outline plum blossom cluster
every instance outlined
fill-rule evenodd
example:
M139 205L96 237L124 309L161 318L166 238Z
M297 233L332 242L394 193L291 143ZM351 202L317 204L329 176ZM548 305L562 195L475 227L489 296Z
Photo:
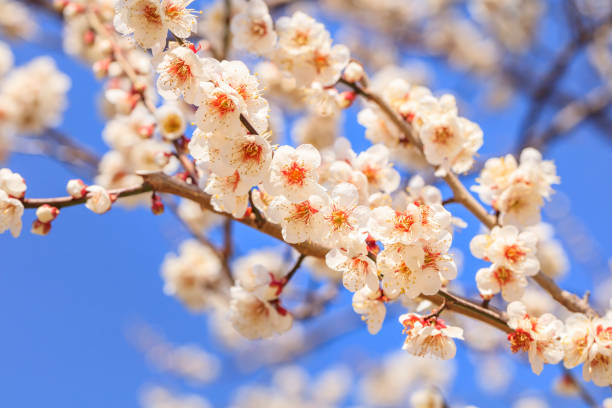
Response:
M439 97L434 96L429 89L423 86L413 86L407 81L401 78L396 78L377 91L381 94L386 103L405 121L413 128L417 143L422 144L424 156L427 162L437 168L437 175L443 175L450 171L457 173L467 172L473 165L475 155L483 143L483 133L478 125L459 115L455 99L452 95L446 94ZM384 144L395 152L395 158L413 168L421 168L424 164L419 149L408 139L397 125L391 122L379 106L371 103L358 114L358 120L366 129L366 137L374 142Z
M527 277L535 275L539 271L540 266L536 253L537 236L529 231L520 232L515 226L496 226L487 234L478 235L471 240L470 247L472 254L478 258L491 262L491 266L479 270L476 275L476 282L482 298L489 299L499 292L506 301L521 300L527 285Z
M526 148L521 152L519 164L512 155L487 160L485 166L477 180L479 184L470 188L476 192L484 203L489 204L500 213L499 221L503 225L515 225L521 227L537 224L540 220L540 213L545 199L549 199L553 191L552 184L559 184L560 180L556 173L556 167L552 161L543 160L540 152L533 148Z
M93 213L107 213L118 195L109 190L142 185L141 171L165 172L208 193L214 211L255 221L256 225L274 224L287 244L324 247L325 259L307 259L309 267L352 292L352 306L372 335L380 331L390 302L412 305L446 288L457 275L457 264L451 253L454 227L464 225L444 208L440 191L415 175L404 189L394 159L413 169L432 167L438 177L470 171L484 136L478 125L460 115L453 95L435 95L428 88L411 83L399 72L390 73L366 90L380 94L384 104L369 101L357 116L373 146L357 154L347 139L337 137L341 111L355 100L356 92L338 93L337 83L366 87L365 67L351 59L347 46L334 44L324 25L301 11L274 21L263 0L234 1L226 12L218 1L203 23L210 41L192 45L188 40L198 25L189 0L121 0L90 3L61 1L56 5L66 20L65 50L91 64L97 77L106 79L100 105L108 121L101 136L111 149L101 160L94 185L71 179L65 188L73 200L81 200ZM539 374L545 364L564 362L568 369L583 363L584 378L598 385L612 384L612 324L610 317L594 318L581 314L570 316L565 325L550 313L540 314L516 301L524 297L528 278L546 267L552 277L566 268L549 233L538 230L541 207L559 181L553 162L545 161L535 149L524 149L518 163L511 155L488 160L473 190L499 213L500 225L474 238L469 246L474 255L492 264L475 275L480 296L489 301L498 292L507 302L510 350L527 352L533 371ZM205 239L184 241L177 254L167 255L161 269L165 293L179 299L191 312L209 312L225 338L267 339L288 332L298 315L288 311L290 281L304 258L261 251L231 262L229 251L222 251ZM20 132L41 133L60 119L69 82L47 59L10 71L10 59L0 47L0 115ZM406 337L402 348L412 355L452 359L456 353L455 339L463 340L463 330L439 318L446 305L427 315L406 312L399 319ZM264 83L280 94L296 99L299 106L308 106L308 115L293 128L297 146L275 145L271 107L263 92ZM4 168L0 172L0 231L20 235L26 185L20 175ZM183 201L176 211L195 235L217 225L220 215L204 211L196 202ZM268 59L260 64L262 82L242 61L226 60L228 43L216 28L219 19L228 21L233 46ZM60 210L46 203L37 209L32 232L47 235ZM440 394L425 390L413 395L413 406L442 406ZM157 394L162 406L176 401L163 391ZM31 90L30 79L54 83ZM160 211L159 195L152 193L153 212ZM484 349L497 342L483 337L478 344ZM128 199L135 204L149 198L142 195ZM177 356L187 361L194 353L186 352ZM115 36L111 26L125 37Z

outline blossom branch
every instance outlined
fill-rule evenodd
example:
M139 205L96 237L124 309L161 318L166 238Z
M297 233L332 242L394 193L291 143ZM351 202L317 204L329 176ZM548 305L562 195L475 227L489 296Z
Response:
M456 175L451 172L448 172L443 178L452 191L453 195L454 201L461 204L467 209L487 227L491 229L498 224L497 217L488 213L485 209L466 188ZM422 145L415 131L410 124L401 119L386 102L379 96L356 84L340 79L339 82L348 86L355 92L364 98L376 104L402 133L407 141L415 146L423 153ZM593 309L585 302L576 295L562 289L550 278L540 272L532 278L541 286L541 287L551 294L551 296L570 311L585 313L591 315L595 313Z
M64 196L66 197L44 198L34 198L30 199L26 198L22 199L22 201L24 208L33 209L37 208L45 204L58 208L63 208L86 203L87 199L87 195L81 198L74 198L70 196ZM120 198L132 196L153 191L153 186L146 182L145 182L140 185L128 188L109 190L108 193L111 197Z

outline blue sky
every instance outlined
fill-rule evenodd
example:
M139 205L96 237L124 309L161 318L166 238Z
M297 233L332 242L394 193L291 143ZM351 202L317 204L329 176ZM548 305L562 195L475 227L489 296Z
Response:
M227 403L234 388L240 384L269 381L268 369L245 375L238 372L230 358L224 357L222 374L219 381L201 388L193 388L150 367L142 354L126 338L127 330L137 324L146 323L159 330L173 343L196 343L208 350L220 350L209 334L203 317L192 315L175 300L163 294L159 268L166 253L175 249L189 234L175 223L171 214L154 217L148 209L126 210L118 206L101 217L80 206L63 210L48 238L31 235L27 229L35 214L28 212L24 218L24 232L18 240L6 234L0 235L0 325L2 333L0 337L0 406L97 407L137 406L138 390L145 384L162 384L176 390L198 392L219 407ZM561 282L562 286L580 293L610 275L605 266L612 242L610 215L612 141L590 126L584 126L550 147L545 157L555 160L562 181L552 205L570 200L572 213L601 248L600 267L579 263L569 242L563 242L571 261L571 272ZM513 147L519 125L528 104L519 96L507 110L497 112L484 109L478 81L456 73L436 58L425 58L434 79L432 89L454 92L463 101L464 115L480 124L486 138L481 154L504 154ZM87 67L62 54L59 50L33 45L12 44L18 66L40 54L52 55L61 70L72 78L68 109L60 129L100 153L106 150L100 136L103 125L97 113L94 96L101 86ZM457 358L457 376L452 387L443 391L451 403L463 401L483 407L508 405L517 394L543 389L552 406L565 407L578 406L576 401L559 399L547 391L561 367L547 366L540 377L534 376L521 358L511 356L517 374L510 390L499 395L491 395L477 390L474 385L474 362L480 358L461 346ZM315 373L336 362L359 368L355 355L374 362L382 355L400 348L402 340L400 327L393 314L377 336L370 336L363 327L299 359L298 363ZM25 176L30 197L64 195L66 181L74 175L60 164L45 158L13 155L5 165ZM581 94L597 83L582 54L562 83L564 89ZM242 238L237 247L239 253L246 253L250 248L277 245L273 240L239 226L235 233ZM451 210L471 223L467 229L456 234L453 245L464 250L478 228L475 219L456 205ZM361 127L355 123L353 108L347 115L345 133L357 150L367 146ZM542 27L549 41L543 47L558 50L566 33L548 17ZM462 279L470 294L474 294L473 274L481 264L466 251ZM599 400L609 395L609 390L589 386ZM47 21L43 27L57 34L57 25ZM344 292L339 303L350 304L350 297ZM566 217L553 222L568 225ZM403 57L410 62L416 56L408 54ZM533 69L546 69L535 61ZM568 224L570 237L576 224Z

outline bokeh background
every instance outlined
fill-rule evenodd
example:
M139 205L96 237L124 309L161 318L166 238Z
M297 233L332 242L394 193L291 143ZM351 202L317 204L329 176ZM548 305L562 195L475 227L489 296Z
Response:
M26 212L22 236L15 240L8 234L0 235L0 406L10 407L137 407L142 387L160 385L177 392L202 394L214 406L225 406L234 399L237 388L247 385L272 383L275 371L287 363L244 369L252 355L232 354L218 343L203 316L190 314L178 301L163 294L159 267L167 253L173 251L190 235L169 212L156 217L146 208L128 210L117 206L101 217L80 206L64 209L48 237L34 236L26 230L35 213ZM610 208L612 181L612 129L602 129L588 121L547 145L544 157L555 161L561 182L552 201L545 206L544 219L553 225L570 261L569 272L560 280L560 286L581 294L590 289L598 306L607 305L612 288L608 257L612 242ZM401 347L403 339L397 317L402 311L400 306L391 307L381 333L372 337L350 308L350 293L343 291L323 315L300 324L313 348L299 353L291 363L300 366L314 378L328 368L342 366L352 371L352 386L342 406L361 405L359 378ZM557 396L551 389L562 371L560 366L546 366L540 377L532 374L526 359L502 349L494 353L479 353L459 343L457 358L450 364L455 375L440 388L450 405L466 403L481 407L510 406L521 396L537 396L553 407L582 406L580 399ZM517 92L506 107L494 110L486 96L487 79L454 67L447 59L408 46L399 53L399 64L421 63L435 93L449 92L457 96L463 115L482 126L485 143L480 152L482 158L515 151L523 119L533 102L528 89ZM104 124L97 109L96 96L101 86L88 67L61 52L61 22L45 12L35 12L41 29L32 42L1 38L11 45L18 66L41 54L50 55L72 80L69 106L59 129L101 154L108 149L100 137ZM146 326L174 344L195 344L221 358L220 375L215 381L204 385L191 384L153 366L134 340L134 333ZM74 171L49 158L13 153L3 165L19 173L27 180L29 197L63 196L67 179L74 178ZM550 1L537 30L537 44L521 58L533 75L545 75L554 56L571 37L561 2ZM464 253L460 279L467 295L476 295L474 274L483 263L470 255L467 244L480 227L474 218L457 205L448 208L470 225L455 234L453 247ZM558 85L559 89L578 98L602 82L590 64L585 50L579 50ZM250 229L235 224L236 255L248 253L252 248L271 247L283 252L283 245ZM343 132L358 152L371 144L364 137L364 129L356 122L357 104L345 113ZM610 395L610 390L589 384L585 385L598 402ZM547 103L539 126L543 127L559 108ZM344 30L335 17L321 15L332 32ZM303 270L297 277L297 285L315 285ZM296 116L285 116L286 142ZM463 179L468 186L474 184L473 175ZM489 387L501 378L502 387ZM220 233L213 230L213 239L218 241ZM443 197L451 196L442 184Z

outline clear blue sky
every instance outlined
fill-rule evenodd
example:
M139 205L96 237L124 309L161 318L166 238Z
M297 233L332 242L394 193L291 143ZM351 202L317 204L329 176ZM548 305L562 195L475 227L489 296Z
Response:
M0 235L0 406L44 407L128 407L137 405L138 390L143 384L159 383L177 390L199 392L217 406L225 405L237 384L269 381L269 371L246 375L238 373L231 359L224 356L223 372L219 381L203 388L192 388L171 377L155 372L126 338L126 329L142 321L160 330L173 343L196 343L209 350L219 350L208 334L204 318L190 314L175 300L163 294L159 268L166 253L174 249L189 234L174 223L171 213L155 217L146 209L127 211L117 206L109 213L100 217L79 206L63 210L48 238L31 235L28 228L35 214L28 212L24 218L24 231L18 240L6 234ZM571 200L571 214L583 221L585 230L599 243L604 262L612 245L612 222L610 218L612 142L589 126L585 126L552 146L545 156L556 161L562 183L556 190ZM464 115L479 123L484 131L485 141L481 154L503 154L512 147L526 103L520 98L503 113L485 110L478 91L479 82L453 72L439 60L428 58L429 67L434 73L433 89L451 91L464 101ZM94 96L100 86L87 67L55 50L35 45L12 44L18 65L40 54L50 54L73 81L69 106L60 129L102 153L106 149L100 137L103 125L96 111ZM547 366L538 378L517 355L509 358L516 363L516 376L510 392L492 396L474 388L474 354L460 346L457 361L457 376L452 387L444 391L450 402L465 401L482 407L507 406L517 394L535 389L548 390L561 367ZM366 356L371 360L401 347L401 328L392 313L378 336L368 336L365 326L297 361L315 373L336 361L358 368L355 356ZM30 197L63 195L66 181L74 176L58 163L44 158L14 155L6 166L24 175ZM593 274L602 279L607 271L582 264L573 256L569 243L563 243L571 258L571 272L562 282L562 286L580 293L591 287ZM593 74L582 57L568 73L563 85L566 90L583 93ZM277 245L272 240L240 227L239 253L244 253L254 246ZM468 241L478 229L475 220L458 207L451 207L471 225L455 236L454 246L466 250ZM544 47L555 51L563 44L566 33L548 18L541 29L550 34ZM354 122L354 111L348 114L345 132L358 150L367 145L361 127ZM480 264L467 251L462 278L472 295L475 291L473 277ZM565 407L578 406L576 401L559 399L547 393L552 406ZM600 401L611 392L588 385ZM45 22L45 28L58 35L57 25ZM346 292L342 297L345 306L351 303Z

